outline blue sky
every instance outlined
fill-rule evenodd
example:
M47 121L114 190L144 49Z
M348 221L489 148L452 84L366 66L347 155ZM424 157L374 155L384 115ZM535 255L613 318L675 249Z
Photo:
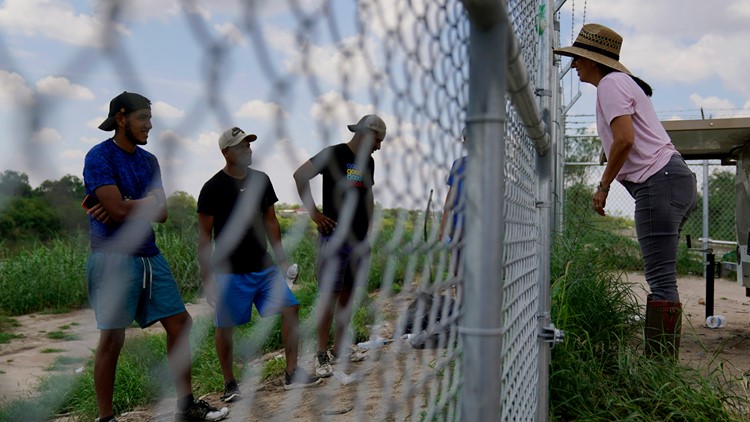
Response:
M224 164L215 142L221 130L236 125L260 136L254 147L254 167L269 173L282 202L299 203L290 174L299 164L323 147L350 139L345 125L355 121L363 114L377 110L389 124L389 134L382 151L376 153L376 199L385 206L424 207L429 186L441 199L449 163L460 154L460 122L449 121L450 135L436 149L418 141L429 128L393 110L382 87L369 84L386 63L379 43L405 1L333 1L336 27L327 19L311 19L303 30L289 4L295 3L311 14L322 2L312 0L243 2L257 5L249 15L237 0L192 1L198 27L190 25L181 2L174 0L134 0L123 2L117 24L105 25L106 2L62 0L2 0L0 6L0 168L28 173L32 186L68 174L81 175L85 151L110 135L95 128L106 116L109 99L124 90L141 92L153 101L154 126L146 148L157 155L162 163L167 194L180 189L196 197L202 184ZM568 0L562 10L561 45L568 45L581 26L585 4L586 22L599 22L612 27L625 37L621 61L655 88L654 103L662 118L699 118L702 106L707 116L749 115L750 84L746 75L750 67L749 30L750 2L737 0L710 2L695 0L630 0L626 1ZM593 128L593 87L584 84L581 97L569 113L571 123ZM355 4L371 10L363 20L370 31L366 37L356 37ZM567 99L579 88L574 72L565 79ZM303 32L309 41L302 55L296 31ZM262 37L263 50L251 35ZM216 85L206 82L214 71ZM350 60L342 60L344 50L351 53Z

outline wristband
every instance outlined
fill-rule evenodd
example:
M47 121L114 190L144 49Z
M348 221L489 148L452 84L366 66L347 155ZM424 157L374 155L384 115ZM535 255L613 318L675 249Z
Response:
M610 191L610 187L604 187L600 181L597 188L598 192L599 191L608 193Z

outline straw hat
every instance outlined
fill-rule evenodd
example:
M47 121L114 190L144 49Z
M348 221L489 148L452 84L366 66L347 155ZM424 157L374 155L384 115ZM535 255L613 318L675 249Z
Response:
M559 48L553 50L555 54L573 57L577 56L586 58L613 69L632 75L630 71L623 65L619 61L622 42L622 37L617 33L609 28L599 24L592 23L583 26L572 46Z

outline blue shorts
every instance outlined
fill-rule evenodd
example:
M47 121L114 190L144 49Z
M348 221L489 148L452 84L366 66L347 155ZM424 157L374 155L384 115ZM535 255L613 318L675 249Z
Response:
M220 327L231 327L241 325L250 321L253 303L262 317L278 314L282 308L299 305L298 301L287 285L286 281L275 264L261 271L242 274L215 274L217 302L215 308L215 326Z
M335 247L332 239L332 235L319 235L318 243L316 275L318 282L318 289L322 292L340 292L346 287L353 290L357 277L357 273L363 266L367 267L369 255L369 246L366 253L360 252L360 250L345 242L341 246ZM367 283L367 270L363 278L362 283Z
M179 314L186 310L173 275L165 259L160 255L149 257L139 257L110 253L91 253L88 259L86 273L89 300L95 312L98 330L127 328L135 320L141 328L147 327L164 318Z

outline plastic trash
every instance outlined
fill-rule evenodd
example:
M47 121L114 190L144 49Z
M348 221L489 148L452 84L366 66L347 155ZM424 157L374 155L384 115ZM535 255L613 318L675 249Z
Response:
M362 374L358 373L347 374L339 370L333 371L333 376L340 381L342 385L345 385L360 381L362 378Z
M288 267L286 274L287 285L291 288L293 284L296 280L298 277L299 273L299 269L298 265L295 263Z
M706 323L707 327L712 328L721 328L725 326L726 324L726 317L722 315L713 315L706 318Z
M380 347L388 344L392 340L388 339L379 337L375 337L370 339L369 341L358 343L357 346L362 349L371 349Z

